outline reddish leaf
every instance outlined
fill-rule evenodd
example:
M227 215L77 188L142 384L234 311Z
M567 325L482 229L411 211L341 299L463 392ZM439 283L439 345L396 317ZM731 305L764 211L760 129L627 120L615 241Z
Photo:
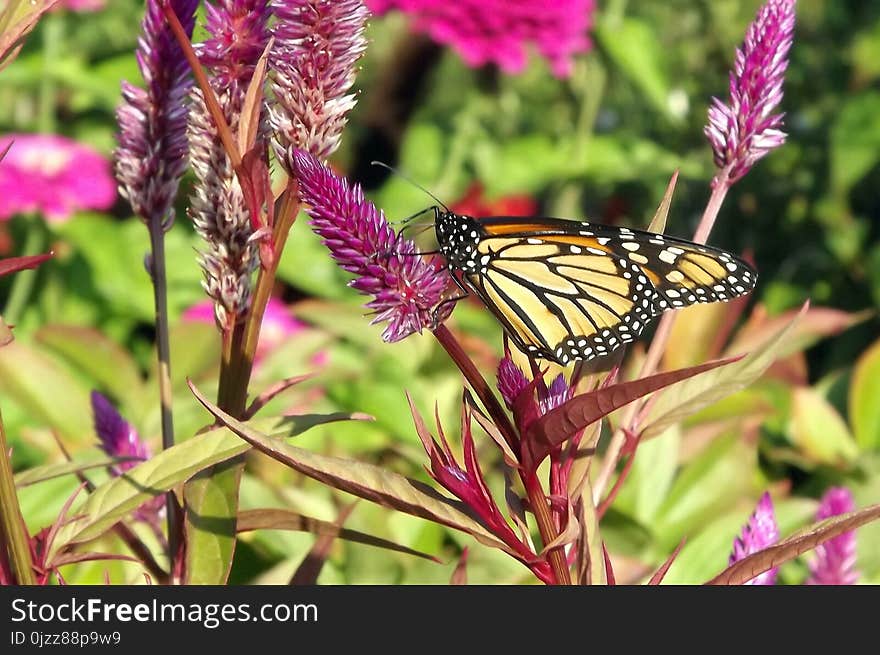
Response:
M543 445L545 455L553 448L563 443L572 435L614 411L641 397L680 381L719 367L738 361L741 357L712 361L702 365L657 374L638 380L617 384L575 397L549 412L533 423L529 431L529 440Z
M712 585L739 585L808 551L828 540L859 527L880 517L880 503L857 511L839 515L814 524L776 544L749 556L733 564L706 583Z
M34 269L42 263L54 256L54 251L44 254L0 259L0 276L6 275L12 273L26 269Z
M280 509L242 510L237 517L236 528L238 533L265 529L309 532L318 536L327 535L348 541L411 555L439 563L441 561L433 556L369 534L341 527L331 522L308 517L290 510Z
M669 557L659 569L657 570L648 583L650 585L659 585L662 581L672 564L685 544L686 538L683 538Z
M467 585L467 571L466 566L469 552L467 547L465 547L462 552L458 562L450 579L450 585Z
M290 581L290 585L312 585L317 583L317 579L329 554L336 535L331 533L325 533L318 536L312 548L298 567ZM340 511L335 526L341 530L344 523L350 515L357 503L352 502Z
M602 547L607 583L610 586L616 586L616 581L612 565L608 551L606 546L603 541Z

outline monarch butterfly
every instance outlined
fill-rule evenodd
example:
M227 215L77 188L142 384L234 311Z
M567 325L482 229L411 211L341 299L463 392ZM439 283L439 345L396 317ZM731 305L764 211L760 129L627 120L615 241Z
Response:
M722 250L655 233L553 218L488 217L479 219L434 206L435 234L449 271L480 298L500 322L516 346L525 353L562 364L604 356L636 338L652 318L666 311L704 302L726 301L752 291L758 275L746 262Z

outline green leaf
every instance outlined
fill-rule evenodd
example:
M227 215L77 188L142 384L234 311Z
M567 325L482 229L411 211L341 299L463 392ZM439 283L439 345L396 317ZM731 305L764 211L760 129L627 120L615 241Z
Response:
M858 448L845 422L831 404L820 394L809 388L797 388L792 391L791 421L789 432L791 441L800 448L804 455L816 463L832 466L839 466L853 461L858 455Z
M708 520L734 505L740 497L751 490L757 456L755 448L744 442L737 433L731 433L716 439L682 470L657 512L653 526L656 532L659 547L665 551L675 546L681 539L697 529Z
M371 464L343 458L322 455L288 445L279 439L268 436L235 419L218 408L193 388L193 392L206 408L239 436L264 453L307 476L333 487L378 504L466 532L485 545L510 552L509 548L485 528L483 524L469 514L465 505L459 501L447 498L423 483Z
M82 505L72 511L71 515L76 517L59 530L49 555L54 556L67 546L97 538L144 502L175 487L202 470L246 452L251 447L225 428L218 428L175 445L127 471L124 476L112 478L97 487ZM291 416L280 419L260 419L253 422L255 426L283 437L291 437L324 422L349 418L348 414Z
M25 409L33 419L55 429L72 443L81 444L94 437L89 409L88 389L64 366L48 355L18 340L0 349L0 388Z
M856 441L863 450L875 450L880 449L880 356L880 339L860 356L855 365L851 382L849 397L849 414Z
M657 31L647 23L631 17L613 21L613 25L606 21L599 24L595 32L601 46L608 54L613 62L644 95L654 108L670 120L676 117L670 112L669 98L669 83L664 64L666 60L665 49L657 38Z
M186 553L186 584L225 584L229 577L235 546L236 520L238 512L239 487L244 466L243 454L237 457L217 463L201 471L184 485L184 527L187 546ZM362 415L340 414L291 416L287 420L298 422L297 431L285 436L293 436L319 424L355 418L366 418Z
M625 512L644 525L650 525L663 502L673 482L678 466L679 450L682 438L681 431L678 426L672 426L655 439L644 441L639 444L633 464L626 482L614 502L614 510Z
M15 485L20 488L67 475L73 474L92 469L107 467L126 459L107 457L94 462L83 462L71 461L32 467L15 474Z
M830 131L830 155L831 181L833 189L838 195L844 195L872 169L880 159L880 125L876 119L880 111L880 91L866 91L861 93L847 97L834 113L835 118Z
M744 388L759 378L778 356L778 351L783 348L789 335L803 314L803 309L794 319L780 329L762 344L739 361L695 378L687 379L669 387L652 406L643 424L642 434L644 438L661 433L668 427L682 420L713 403Z
M116 343L95 329L84 327L60 325L51 325L40 328L35 335L35 339L61 355L117 398L128 404L128 399L135 398L144 392L140 372L134 360Z

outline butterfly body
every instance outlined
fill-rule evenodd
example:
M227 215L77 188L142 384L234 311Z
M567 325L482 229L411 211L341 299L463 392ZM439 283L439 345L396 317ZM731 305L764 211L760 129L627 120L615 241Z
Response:
M501 322L511 339L523 352L562 364L604 356L636 338L652 318L667 310L704 302L724 301L750 292L757 279L752 267L728 252L660 234L555 218L471 217L435 208L435 233L450 272L459 274L464 285L478 296Z

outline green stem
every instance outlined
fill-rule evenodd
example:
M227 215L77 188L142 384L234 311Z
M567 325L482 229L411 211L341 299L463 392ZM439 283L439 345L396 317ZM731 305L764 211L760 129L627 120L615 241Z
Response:
M51 12L45 16L42 22L42 71L39 90L38 129L41 133L53 134L56 130L56 119L55 115L56 103L56 88L55 77L52 69L56 61L60 58L63 47L64 23L64 12Z
M17 584L24 585L34 585L35 580L29 544L29 538L16 493L11 462L2 419L0 414L0 542L0 549L5 549Z
M171 448L174 444L174 439L169 331L167 307L167 285L165 261L165 232L163 228L161 218L152 218L148 228L151 244L151 276L154 289L159 391L161 411L162 445L163 449ZM169 492L166 498L169 550L169 558L172 563L178 552L179 540L178 529L179 523L176 500L173 493Z
M30 269L20 271L14 276L4 314L5 321L9 324L13 325L19 321L30 298L38 272L37 270ZM48 241L48 232L41 219L34 215L28 215L24 217L25 227L25 240L21 255L34 255L45 251Z

